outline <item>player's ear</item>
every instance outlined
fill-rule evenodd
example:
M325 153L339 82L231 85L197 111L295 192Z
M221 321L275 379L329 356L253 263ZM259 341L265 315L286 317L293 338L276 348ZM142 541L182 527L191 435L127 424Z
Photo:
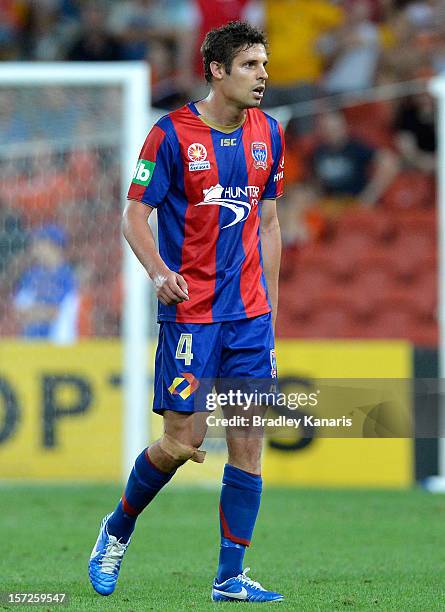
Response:
M225 69L222 63L214 61L213 60L210 64L210 69L214 80L219 81L223 78L225 71Z

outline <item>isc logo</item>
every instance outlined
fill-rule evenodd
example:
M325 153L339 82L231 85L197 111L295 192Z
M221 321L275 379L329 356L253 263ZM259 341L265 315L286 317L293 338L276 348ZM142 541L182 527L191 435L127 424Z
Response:
M237 142L237 139L235 138L221 138L220 141L220 145L223 146L236 146Z

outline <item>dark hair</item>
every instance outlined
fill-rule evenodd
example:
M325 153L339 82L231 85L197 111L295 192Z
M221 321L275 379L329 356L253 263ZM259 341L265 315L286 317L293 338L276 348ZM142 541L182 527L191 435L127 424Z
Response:
M230 74L233 60L238 51L247 49L256 44L263 44L267 49L267 40L263 32L246 22L233 21L218 28L213 29L208 32L201 47L201 53L203 57L204 71L206 81L210 83L212 80L212 75L210 67L211 62L215 61L221 63L224 67L227 73Z

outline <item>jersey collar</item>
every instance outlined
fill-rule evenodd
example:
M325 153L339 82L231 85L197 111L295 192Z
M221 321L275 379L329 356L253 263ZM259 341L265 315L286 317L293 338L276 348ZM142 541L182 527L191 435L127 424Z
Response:
M245 117L242 122L237 125L228 127L219 125L210 121L206 119L201 115L196 107L196 102L190 102L187 106L197 118L209 127L215 130L223 133L230 134L235 132L239 129L245 124L247 117L247 112Z

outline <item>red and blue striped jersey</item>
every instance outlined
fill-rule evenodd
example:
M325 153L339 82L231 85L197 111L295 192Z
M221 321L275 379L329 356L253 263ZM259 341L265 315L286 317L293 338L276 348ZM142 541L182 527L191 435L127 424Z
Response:
M181 274L188 284L189 301L173 306L158 305L158 320L195 323L207 323L241 319L261 315L271 310L263 268L260 238L261 209L263 200L281 197L283 190L284 160L284 141L282 129L275 119L257 109L248 109L244 124L229 134L209 126L200 117L194 103L189 104L163 117L155 124L145 140L127 197L158 209L159 254L170 269Z

